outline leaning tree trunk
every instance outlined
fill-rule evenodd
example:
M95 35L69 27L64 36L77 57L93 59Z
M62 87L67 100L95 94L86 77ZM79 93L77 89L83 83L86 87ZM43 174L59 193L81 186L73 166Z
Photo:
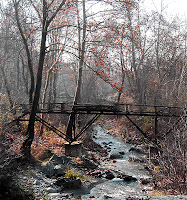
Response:
M61 9L64 4L65 4L66 0L62 0L61 4L60 4L56 10L48 20L47 21L48 13L48 2L45 0L43 0L43 20L42 35L40 49L40 53L38 66L37 79L35 90L34 97L31 109L30 115L29 122L26 134L27 135L26 138L23 143L22 146L23 153L26 155L30 155L31 147L34 137L34 130L35 118L39 102L41 88L42 82L42 78L44 61L46 52L46 41L48 28L50 24L56 16L57 14Z
M40 93L42 81L42 77L43 67L45 55L45 51L47 32L47 27L44 26L42 33L42 38L41 42L40 55L38 68L37 77L37 81L34 96L34 98L31 109L29 123L27 130L27 136L23 143L22 147L24 151L24 153L29 154L30 154L31 146L32 142L34 138L34 130L35 118L38 106L39 99L40 97Z

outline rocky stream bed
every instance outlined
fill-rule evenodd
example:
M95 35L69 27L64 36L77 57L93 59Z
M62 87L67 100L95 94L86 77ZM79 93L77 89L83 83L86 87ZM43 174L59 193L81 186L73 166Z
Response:
M112 199L121 200L125 199L130 200L145 200L149 199L154 200L175 199L186 200L187 196L154 196L154 181L150 173L147 169L147 150L145 145L134 146L126 143L119 137L114 137L108 134L106 130L97 125L95 125L93 129L91 138L85 142L83 153L80 158L71 158L64 155L57 155L50 152L47 153L48 157L39 163L27 167L26 163L20 166L18 161L17 170L13 177L8 175L8 174L0 176L0 200L9 200L13 199L18 200L32 199L41 200L80 199L84 200L89 199Z

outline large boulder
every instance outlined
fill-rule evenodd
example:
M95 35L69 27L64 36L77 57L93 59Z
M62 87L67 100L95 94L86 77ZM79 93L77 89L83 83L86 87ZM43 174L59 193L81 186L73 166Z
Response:
M129 152L133 152L141 154L144 154L145 153L143 149L138 147L131 147L129 150Z
M24 200L26 199L33 200L35 199L31 190L28 187L28 190L26 190L23 188L18 184L18 180L13 179L13 176L8 173L6 175L2 174L0 174L0 199L3 200Z
M123 156L121 152L119 153L114 153L109 155L109 158L112 159L119 159L123 158Z
M58 164L60 165L55 165L54 168L54 172L55 176L59 177L60 176L64 176L65 174L66 169L67 171L67 167L62 166L64 165Z
M65 165L71 161L71 159L64 155L59 155L55 154L51 157L51 161L56 165L60 164L65 166Z
M140 183L144 185L153 184L154 182L153 178L141 178L140 181Z
M126 182L132 182L137 181L137 178L129 175L123 174L125 173L118 172L117 175L118 173L117 178L119 178Z
M48 162L43 162L41 165L41 169L44 174L48 177L50 178L54 176L55 172L54 165L52 161L46 161Z
M55 183L56 185L61 187L65 189L77 189L81 187L82 185L82 183L80 179L76 179L68 178L61 177L57 178L57 179Z
M137 181L137 178L136 178L132 176L126 175L122 175L122 179L127 182L132 182Z
M108 170L104 173L106 174L105 177L107 179L111 180L116 177L114 175L110 170Z
M81 163L82 166L87 168L88 169L94 169L98 167L98 164L92 160L85 157L83 157L82 160L82 165Z

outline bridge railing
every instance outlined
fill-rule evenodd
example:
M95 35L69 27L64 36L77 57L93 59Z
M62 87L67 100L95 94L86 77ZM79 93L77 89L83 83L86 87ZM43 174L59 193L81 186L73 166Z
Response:
M124 104L104 105L84 104L78 104L74 105L67 103L49 103L41 104L41 102L38 106L37 112L40 113L57 113L68 114L72 112L83 114L101 113L108 114L106 113L113 114L118 114L125 115L123 114L136 115L148 115L153 116L157 115L160 116L165 115L169 116L180 115L184 114L186 112L186 108L184 107L169 106L149 105L144 105ZM22 112L29 112L31 107L31 105L27 104L21 104L16 106L16 110Z
M186 108L185 107L169 106L150 105L143 105L125 104L119 104L120 108L119 109L128 114L134 114L151 115L151 114L158 115L180 115L185 113L186 112Z

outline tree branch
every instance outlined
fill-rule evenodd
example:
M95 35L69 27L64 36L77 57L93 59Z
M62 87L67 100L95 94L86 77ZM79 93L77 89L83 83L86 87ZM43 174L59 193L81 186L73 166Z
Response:
M66 1L67 0L63 0L57 9L48 21L47 20L46 26L48 27L52 21L56 16L57 14L65 3Z

